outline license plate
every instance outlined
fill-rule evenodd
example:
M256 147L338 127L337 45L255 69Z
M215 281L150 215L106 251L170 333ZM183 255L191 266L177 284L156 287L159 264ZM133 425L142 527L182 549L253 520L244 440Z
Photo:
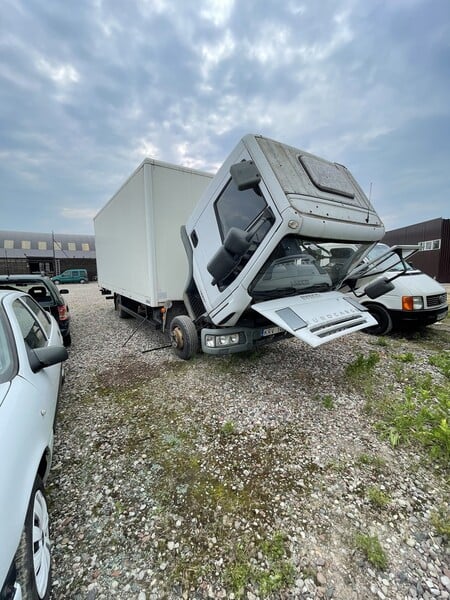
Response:
M261 336L264 337L276 334L285 331L283 328L276 326L272 327L264 328L261 331Z
M443 311L445 312L440 313L437 315L437 319L438 321L444 319L447 315L448 314L447 311Z

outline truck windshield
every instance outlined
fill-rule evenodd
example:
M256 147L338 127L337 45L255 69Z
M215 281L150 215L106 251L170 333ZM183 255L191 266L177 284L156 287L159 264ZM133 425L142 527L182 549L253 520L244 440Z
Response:
M285 296L315 292L323 292L338 288L349 272L360 262L362 257L372 244L365 243L338 243L327 240L319 240L303 239L296 236L286 236L280 242L249 288L249 293L255 300L281 297Z

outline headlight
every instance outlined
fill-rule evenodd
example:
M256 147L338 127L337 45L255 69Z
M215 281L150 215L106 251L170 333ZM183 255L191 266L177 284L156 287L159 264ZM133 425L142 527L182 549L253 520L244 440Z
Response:
M206 346L211 348L218 347L224 347L239 344L240 340L240 333L231 333L233 334L217 335L209 335L209 334L205 336L205 342Z
M406 311L419 310L423 310L424 306L423 299L421 296L402 296L402 309Z

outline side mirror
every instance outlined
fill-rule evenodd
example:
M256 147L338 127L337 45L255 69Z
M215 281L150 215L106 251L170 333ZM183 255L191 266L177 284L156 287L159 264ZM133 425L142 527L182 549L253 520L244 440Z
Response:
M68 357L68 353L65 347L61 346L51 346L49 347L45 347L32 349L28 349L28 356L30 361L30 365L33 372L37 372L42 369L65 361Z
M217 251L207 265L207 270L213 277L212 285L219 283L227 277L239 263L241 258L247 251L251 244L251 234L233 226L228 232L221 247Z
M261 176L256 166L253 161L244 160L231 166L230 171L231 176L239 191L243 191L249 189L256 188L259 184L261 180Z
M393 290L395 286L392 281L385 277L370 284L364 289L365 294L371 299L375 299Z

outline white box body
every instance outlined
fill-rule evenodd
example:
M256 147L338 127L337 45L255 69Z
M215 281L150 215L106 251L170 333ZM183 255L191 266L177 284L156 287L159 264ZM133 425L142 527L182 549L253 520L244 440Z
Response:
M188 272L188 265L185 251L180 235L180 228L186 221L212 178L210 174L146 158L107 204L101 209L94 219L98 280L100 287L152 307L163 306L166 302L182 300Z

